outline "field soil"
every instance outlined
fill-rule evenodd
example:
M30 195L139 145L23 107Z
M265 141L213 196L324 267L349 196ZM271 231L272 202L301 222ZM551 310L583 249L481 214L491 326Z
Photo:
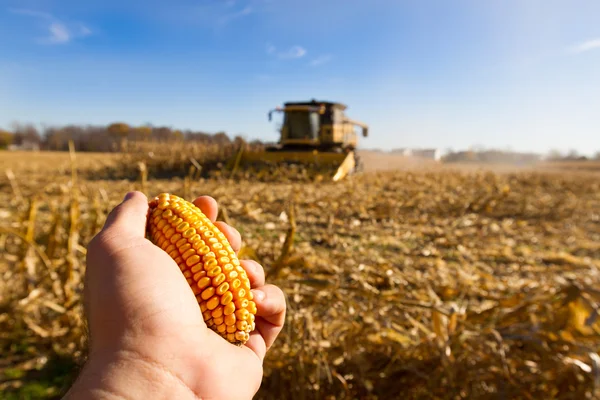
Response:
M148 196L167 191L189 199L206 194L213 196L224 211L219 215L241 231L244 244L240 257L258 260L265 267L268 281L283 288L289 308L285 328L265 361L265 377L256 399L534 399L591 399L600 397L600 324L597 313L600 308L600 170L588 164L525 167L442 164L364 151L366 171L341 182L257 182L247 179L171 179L125 180L87 179L80 170L110 167L118 156L103 154L77 154L73 165L67 153L2 153L0 184L0 399L58 399L76 375L87 349L81 306L82 277L87 243L100 229L108 212L131 190L143 190ZM296 225L290 252L281 257L292 217Z

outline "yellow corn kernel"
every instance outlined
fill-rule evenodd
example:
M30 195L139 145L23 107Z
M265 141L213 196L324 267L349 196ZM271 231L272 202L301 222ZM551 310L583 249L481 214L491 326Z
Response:
M218 266L216 266L209 270L207 270L207 276L212 278L217 276L217 275L221 274L221 268Z
M177 196L163 192L149 201L150 210L147 225L148 238L176 262L197 299L201 313L208 327L233 344L240 345L246 342L255 326L254 319L257 310L250 291L250 282L235 253L223 233L193 204Z
M234 269L234 268L233 264L227 263L223 268L224 271L228 273L229 273L230 278L232 279L236 277L237 277L237 272L232 270ZM231 274L236 274L233 276L231 276Z
M225 275L221 273L213 278L212 282L213 286L219 286L222 284L226 284L225 279L226 279ZM228 284L227 287L228 289ZM220 294L222 294L221 292Z
M205 274L202 276L206 276L206 273L203 268L204 268L203 264L199 263L197 264L196 264L190 268L191 272L194 273L194 274L200 272L198 271L202 271Z
M253 301L252 300L249 304L249 305L248 309L252 316L256 315L257 311L256 303Z
M212 311L213 310L219 305L219 298L216 296L215 296L208 300L207 305L208 309Z
M249 311L246 309L241 308L243 309L238 309L235 313L236 318L239 319L243 320L247 318L248 318Z
M189 224L186 222L182 222L176 227L176 231L179 232L183 232L189 228Z
M236 318L234 314L229 314L231 315L226 315L226 317L224 319L225 324L228 326L234 326L236 322Z
M191 267L195 265L200 262L200 258L199 256L194 254L195 255L190 256L186 261L186 265L189 267ZM192 250L193 252L193 249L189 249Z
M190 271L190 273L194 273L195 274L191 277L195 280L193 281L198 281L202 278L206 276L206 272L205 271L201 271L195 272L193 267L191 269L187 271Z
M190 248L190 249L186 251L186 252L182 254L182 258L185 260L186 260L192 256L196 254L195 250ZM197 257L199 258L200 257L196 256Z
M217 290L217 294L222 295L228 291L229 289L229 285L227 282L223 282L220 286L218 286Z
M235 303L237 309L243 308L247 308L249 305L249 301L246 299L242 298L238 298Z
M200 279L197 284L198 288L203 289L207 287L211 283L211 279L207 277L204 277Z
M218 306L218 307L214 309L211 313L211 316L214 318L218 318L223 316L223 306Z
M225 305L224 309L224 313L225 315L229 315L234 313L236 309L235 303L234 303L230 301L230 302ZM223 304L223 297L221 300L221 304ZM228 293L230 293L229 291Z
M173 244L174 244L180 240L181 239L181 235L179 234L175 234L170 238L170 242Z
M215 288L211 286L210 286L204 290L201 295L201 297L205 300L207 300L213 296L215 292Z

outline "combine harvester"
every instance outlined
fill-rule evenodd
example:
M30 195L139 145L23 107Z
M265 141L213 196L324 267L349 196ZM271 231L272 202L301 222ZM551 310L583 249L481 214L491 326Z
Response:
M346 105L339 103L313 100L309 102L286 102L283 107L278 107L268 113L269 121L272 121L272 115L276 112L283 113L283 122L279 131L280 139L278 143L266 147L265 151L257 152L246 152L242 150L235 158L234 171L239 167L260 169L264 165L278 166L294 164L303 166L308 170L313 170L330 175L333 181L338 181L360 169L361 165L360 161L356 154L357 142L356 126L362 128L362 137L368 137L368 125L351 119L345 115Z

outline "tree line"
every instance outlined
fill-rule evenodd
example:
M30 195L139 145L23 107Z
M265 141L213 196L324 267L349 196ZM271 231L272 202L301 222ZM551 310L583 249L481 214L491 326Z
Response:
M590 156L580 154L577 150L573 149L566 151L555 149L549 151L545 154L492 149L486 149L480 146L476 146L468 150L456 151L452 149L447 149L445 154L442 158L444 162L466 162L489 163L500 163L529 164L537 162L541 160L550 161L573 161L600 160L600 150Z
M69 125L58 127L46 127L39 129L31 124L23 124L15 123L10 131L0 129L0 149L5 149L12 145L18 147L29 147L34 146L42 150L59 151L67 151L69 147L69 140L73 141L76 151L85 152L109 152L121 150L124 142L157 142L190 141L211 144L226 145L234 143L246 142L244 138L238 135L232 138L224 132L209 133L201 131L179 130L164 126L156 127L151 125L133 126L123 122L115 122L107 125ZM256 139L252 144L261 144Z

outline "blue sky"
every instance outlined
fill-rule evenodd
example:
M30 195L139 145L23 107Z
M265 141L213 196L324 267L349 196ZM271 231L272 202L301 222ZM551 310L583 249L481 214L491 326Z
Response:
M467 148L473 146L544 152L554 148L592 154L600 149L600 2L593 0L306 0L299 2L284 0L200 0L148 1L1 0L0 9L0 125L8 129L13 121L58 125L70 123L104 124L119 120L134 124L148 123L213 132L223 130L232 135L241 134L249 138L277 140L276 125L267 121L268 110L288 100L323 99L347 103L349 116L370 124L370 137L361 141L361 146L372 148L413 147Z

